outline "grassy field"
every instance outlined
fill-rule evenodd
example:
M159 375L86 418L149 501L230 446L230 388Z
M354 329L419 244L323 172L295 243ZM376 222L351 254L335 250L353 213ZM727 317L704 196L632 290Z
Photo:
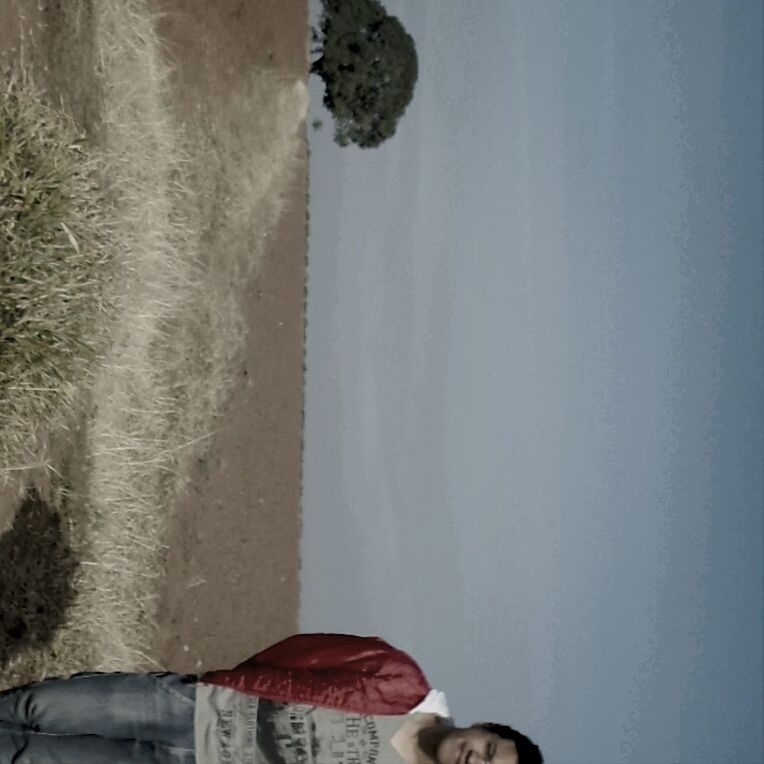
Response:
M0 687L88 668L118 670L148 667L157 577L161 575L164 521L173 496L181 487L191 459L203 450L231 384L231 364L247 334L235 290L256 272L268 231L277 221L300 144L307 97L303 82L286 82L267 72L243 73L214 114L201 115L198 124L181 126L172 109L167 70L151 14L144 0L107 0L96 5L79 0L56 12L56 34L43 41L44 50L4 77L2 102L3 144L0 153L0 204L3 214L0 284L0 477L6 494L16 494L19 505L13 527L0 538Z

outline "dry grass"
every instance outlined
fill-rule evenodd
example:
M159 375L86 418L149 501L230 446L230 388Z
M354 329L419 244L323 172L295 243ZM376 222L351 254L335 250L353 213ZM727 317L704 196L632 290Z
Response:
M173 117L167 87L167 74L151 17L143 0L100 3L92 25L99 79L98 146L115 208L113 240L117 258L103 273L104 300L114 308L108 326L108 342L86 387L86 414L70 432L69 459L58 469L66 480L55 482L50 495L64 519L68 547L78 563L73 579L74 596L51 640L17 652L0 674L0 684L9 685L51 674L64 674L84 668L123 670L152 666L147 650L153 635L153 612L166 514L174 494L182 486L189 459L202 448L231 385L230 370L246 332L232 285L243 284L258 266L268 229L276 223L299 144L298 123L307 107L304 84L289 85L264 74L256 75L191 134L180 129ZM29 422L30 432L40 428L41 422Z

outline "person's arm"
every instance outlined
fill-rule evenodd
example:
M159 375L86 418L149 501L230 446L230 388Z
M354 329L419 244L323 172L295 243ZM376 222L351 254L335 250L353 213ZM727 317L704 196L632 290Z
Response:
M405 713L425 697L430 688L420 668L406 653L394 648L379 638L329 634L303 634L293 636L266 649L229 671L210 672L202 677L203 681L226 686L239 691L282 702L298 702L366 713Z

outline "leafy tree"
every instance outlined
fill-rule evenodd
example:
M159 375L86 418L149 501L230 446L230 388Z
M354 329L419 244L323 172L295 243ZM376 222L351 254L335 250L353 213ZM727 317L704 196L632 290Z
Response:
M362 148L376 147L394 134L399 120L411 100L418 72L418 63L414 42L397 17L389 15L378 0L323 0L323 10L316 42L321 43L321 56L311 65L311 71L323 79L325 86L324 103L335 118L335 141L342 146L352 142Z

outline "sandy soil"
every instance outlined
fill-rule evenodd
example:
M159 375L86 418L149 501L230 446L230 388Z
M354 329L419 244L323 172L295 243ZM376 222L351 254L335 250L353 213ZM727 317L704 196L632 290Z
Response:
M253 283L242 285L250 333L238 366L240 381L224 412L222 423L205 456L197 461L186 491L173 508L166 559L166 577L160 592L158 635L151 658L170 670L193 671L229 666L296 630L299 587L299 550L303 399L304 323L306 240L307 143L303 143L303 160L291 186L285 214L271 237L265 259ZM191 121L200 110L215 108L218 95L237 77L255 67L270 67L290 78L307 78L308 17L306 0L155 0L154 5L162 15L159 30L174 68L173 89L179 114ZM21 55L34 44L33 37L44 34L40 20L56 6L55 0L0 0L0 63Z

